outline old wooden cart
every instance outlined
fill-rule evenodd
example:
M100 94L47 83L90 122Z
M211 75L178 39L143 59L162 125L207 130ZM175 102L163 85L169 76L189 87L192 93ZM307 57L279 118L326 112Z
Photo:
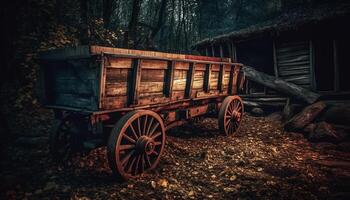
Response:
M56 118L60 121L55 130L51 135L51 151L55 159L63 160L73 153L85 149L93 149L107 144L107 156L111 168L118 178L124 179L133 178L155 168L158 163L164 147L166 135L166 130L201 116L212 115L218 116L219 127L222 134L232 134L238 130L243 112L243 104L240 98L235 95L242 85L244 77L240 72L242 65L238 63L232 63L228 58L219 58L122 49L94 46L82 46L78 47L55 50L43 53L41 57L42 64L41 71L41 101L43 105L54 110Z

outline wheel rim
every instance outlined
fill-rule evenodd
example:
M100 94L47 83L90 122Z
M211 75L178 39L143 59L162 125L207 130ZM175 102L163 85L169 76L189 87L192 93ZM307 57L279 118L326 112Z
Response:
M223 131L226 135L230 135L233 134L239 130L241 119L242 121L243 113L243 103L241 99L237 96L232 96L234 97L228 97L227 101L226 98L222 104L223 107L220 109L219 118L219 123L221 131Z
M165 130L161 118L155 113L151 111L140 111L133 113L129 116L123 116L128 118L125 123L122 119L117 123L115 131L119 131L118 137L114 149L114 153L116 168L115 172L125 179L134 178L146 172L155 168L158 163L164 147L165 139ZM118 126L119 122L123 123L121 130ZM111 167L113 171L114 167Z

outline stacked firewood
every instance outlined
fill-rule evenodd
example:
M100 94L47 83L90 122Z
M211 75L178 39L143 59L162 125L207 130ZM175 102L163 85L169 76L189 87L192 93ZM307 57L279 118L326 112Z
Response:
M301 112L297 114L285 123L284 126L285 130L289 132L299 132L303 133L308 140L312 142L332 143L340 145L345 147L346 146L350 147L350 105L343 104L331 105L327 106L325 102L319 101L304 108ZM346 150L350 150L349 148Z

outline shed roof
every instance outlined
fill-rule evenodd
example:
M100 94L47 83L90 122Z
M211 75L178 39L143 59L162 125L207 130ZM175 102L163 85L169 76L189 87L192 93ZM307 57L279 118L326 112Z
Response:
M350 14L350 1L335 1L337 2L324 3L314 7L306 7L294 9L279 16L273 19L257 24L252 25L242 29L236 30L232 32L211 38L207 38L196 43L193 47L198 47L212 44L218 42L224 42L230 40L241 40L248 39L255 36L264 34L269 33L277 33L285 31L289 31L301 26L311 24L315 24L327 19L329 19L347 16Z

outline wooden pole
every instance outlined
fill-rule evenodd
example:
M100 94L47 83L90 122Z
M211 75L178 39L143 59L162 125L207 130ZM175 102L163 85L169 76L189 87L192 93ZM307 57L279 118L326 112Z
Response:
M304 101L310 104L313 103L319 99L320 95L301 87L297 85L269 75L258 71L253 68L248 66L245 66L241 69L244 71L245 75L248 79L280 92L291 96Z

